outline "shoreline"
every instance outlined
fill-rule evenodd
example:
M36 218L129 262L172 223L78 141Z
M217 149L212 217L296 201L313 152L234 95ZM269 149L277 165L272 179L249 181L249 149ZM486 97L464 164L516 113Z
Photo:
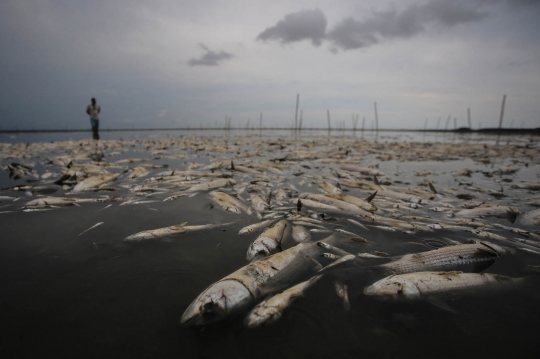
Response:
M465 127L451 130L423 129L379 129L378 131L373 129L353 129L347 128L343 129L313 128L298 130L297 132L307 131L338 132L404 132L437 133L449 133L470 134L474 133L489 134L519 134L540 135L540 128L525 128L521 129L507 128L488 128L475 130ZM295 131L291 128L232 128L228 129L218 128L156 128L106 129L100 129L101 132L127 132L150 131L240 131ZM0 130L0 133L64 133L91 132L91 129L43 129L21 130L16 129L12 130Z

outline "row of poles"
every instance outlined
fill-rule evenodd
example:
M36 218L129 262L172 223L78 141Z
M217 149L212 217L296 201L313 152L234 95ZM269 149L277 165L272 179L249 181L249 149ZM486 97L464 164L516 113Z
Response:
M303 110L300 110L300 116L299 113L299 103L300 95L297 93L296 100L296 105L294 125L293 130L296 132L302 130L303 114ZM506 94L505 94L502 101L499 125L498 129L502 129L502 125L503 121L506 98ZM377 102L374 102L375 126L375 130L377 133L379 128L378 123L378 117ZM230 116L226 116L224 129L230 132L232 119ZM352 116L353 131L356 132L359 118L358 114ZM327 113L328 131L331 133L332 129L330 111L328 108ZM469 107L467 110L467 116L469 129L472 129L471 112ZM341 121L337 123L337 130L345 130L345 121ZM259 129L262 129L263 114L261 111L259 122ZM446 122L445 131L447 131L451 119L451 115L449 115ZM438 132L439 129L441 117L439 116L436 129ZM365 125L365 115L362 122L362 132L364 131ZM454 117L454 129L457 129L457 118ZM428 130L427 129L428 118L427 120L426 118L424 126L424 131ZM247 120L246 129L250 129L250 119Z

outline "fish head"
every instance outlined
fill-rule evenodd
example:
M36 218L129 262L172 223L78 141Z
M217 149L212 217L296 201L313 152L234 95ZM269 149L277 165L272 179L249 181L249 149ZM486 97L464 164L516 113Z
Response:
M143 231L129 236L123 239L124 240L122 241L129 242L127 241L136 242L152 238L154 237L148 233L150 232L146 231Z
M197 326L202 326L222 320L232 312L248 304L253 298L251 294L243 284L235 280L224 280L214 284L207 289L193 301L183 314L180 321L182 325Z
M417 298L421 296L421 293L417 286L411 281L405 278L398 276L389 276L372 284L364 289L364 294L369 295L374 295L386 298L398 300L402 298Z
M275 307L271 306L259 305L251 311L245 319L244 323L247 328L254 328L263 326L269 324L273 323L278 320L281 316L282 312Z
M274 251L278 244L276 241L271 238L265 237L258 237L250 246L247 252L246 258L249 262L254 258L259 255L266 256L270 255L271 252Z
M253 228L249 227L244 227L246 228L242 228L239 232L240 235L245 234L251 233L253 230Z

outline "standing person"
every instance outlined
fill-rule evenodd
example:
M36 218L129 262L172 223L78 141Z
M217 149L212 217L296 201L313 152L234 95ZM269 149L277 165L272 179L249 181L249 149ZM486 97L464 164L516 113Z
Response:
M91 100L91 104L87 106L86 113L90 116L90 120L93 134L93 139L98 140L99 140L99 135L98 131L99 127L99 120L100 106L96 104L96 100L97 99L93 98Z

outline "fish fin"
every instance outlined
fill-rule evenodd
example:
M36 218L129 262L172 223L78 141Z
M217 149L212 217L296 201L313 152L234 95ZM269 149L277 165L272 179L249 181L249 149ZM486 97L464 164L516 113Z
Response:
M478 262L474 263L472 267L473 274L474 273L479 273L483 271L492 265L495 261L494 258L493 260Z
M349 262L350 262L356 259L355 255L349 254L351 255L346 255L339 258L325 267L318 270L317 274L322 274L332 270L342 268L347 266Z
M512 209L508 212L507 213L507 220L511 222L511 223L515 223L516 220L518 215L520 214L520 212L513 209L514 208L509 208Z
M428 185L430 189L434 194L438 194L437 190L435 188L431 182L428 182Z
M321 271L319 270L323 269L323 265L321 263L311 256L307 256L307 258L311 259L314 263L316 266L318 271Z
M375 184L376 185L380 188L382 189L381 185L380 184L380 183L375 175L373 177L373 181Z
M435 306L439 308L450 312L457 315L459 314L456 310L451 307L445 302L442 300L438 298L432 297L428 297L426 300L426 301Z
M366 198L366 202L371 203L371 202L375 197L378 191L377 189L375 192L368 197Z

